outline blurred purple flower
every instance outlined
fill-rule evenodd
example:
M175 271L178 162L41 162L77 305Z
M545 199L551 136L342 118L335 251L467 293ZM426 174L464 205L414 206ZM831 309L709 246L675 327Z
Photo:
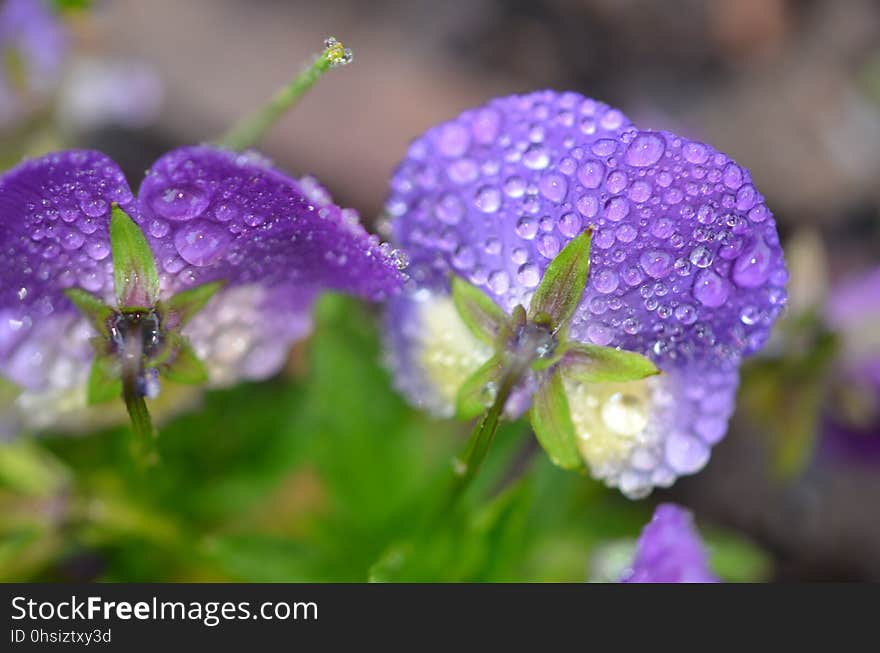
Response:
M227 385L242 379L262 379L280 370L290 344L306 335L311 327L310 308L318 292L334 289L372 300L382 300L401 285L401 274L395 252L362 229L355 212L335 206L326 192L313 179L293 180L255 156L201 146L177 149L161 157L148 172L135 198L115 162L93 150L61 152L24 163L0 177L0 374L24 390L15 401L19 420L25 427L67 426L57 418L65 411L72 413L84 406L85 386L94 352L90 342L92 328L63 294L66 288L79 287L112 304L114 291L109 228L111 203L118 203L141 227L151 247L160 276L161 301L184 289L222 279L226 284L182 331L207 367L211 386ZM14 425L15 419L0 414L0 422Z
M159 114L163 100L163 86L158 73L149 65L135 59L111 59L83 58L75 63L62 86L60 101L60 118L66 123L79 130L94 129L107 126L118 126L131 129L143 128L155 121Z
M410 255L412 282L406 294L392 300L388 315L389 355L399 388L416 404L449 416L459 384L492 355L490 347L477 341L460 322L448 294L448 273L455 273L481 288L505 311L528 303L551 259L588 226L594 227L589 282L571 325L571 339L622 348L649 356L665 374L635 382L585 385L572 382L565 385L582 455L594 474L631 497L645 496L654 486L669 486L677 476L697 472L708 462L711 447L723 437L733 408L741 359L761 348L786 299L787 274L773 218L745 169L707 145L670 134L636 129L620 111L574 93L541 92L498 99L429 130L412 144L392 180L387 206L394 242ZM531 378L507 404L507 412L515 416L529 407Z
M658 505L651 520L644 528L638 541L635 555L631 566L620 580L625 583L712 583L720 581L710 569L703 544L694 526L692 516L690 512L674 504L666 503Z
M0 129L21 118L33 104L52 92L59 81L62 67L67 52L68 40L62 23L49 7L49 3L41 0L4 0L0 5Z
M880 266L867 273L837 284L830 293L825 309L825 322L837 333L841 348L837 362L836 387L832 389L832 409L823 416L823 434L820 445L825 458L864 463L880 463L880 334Z

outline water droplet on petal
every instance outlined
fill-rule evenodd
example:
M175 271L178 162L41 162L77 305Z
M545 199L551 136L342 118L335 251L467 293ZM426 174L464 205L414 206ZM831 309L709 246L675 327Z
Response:
M175 247L182 258L190 264L198 266L206 266L218 260L224 255L232 237L228 231L212 222L201 220L184 226L177 231L174 238Z
M665 141L659 134L648 132L644 132L635 137L628 147L625 155L625 159L628 164L637 167L645 167L653 165L660 159L664 152L666 146Z
M599 160L591 159L582 164L577 173L577 178L586 189L594 189L600 186L605 173L605 167Z
M732 270L732 278L739 286L750 288L762 285L767 279L770 273L771 255L771 250L760 236L757 236L751 244L735 261Z
M556 173L548 173L542 177L538 184L541 194L550 201L558 203L562 202L565 198L568 187L568 183L566 179L562 174Z
M729 294L729 285L727 281L710 269L704 269L699 272L695 278L693 292L694 297L701 303L706 306L713 308L723 305L727 299Z
M502 199L500 191L496 187L487 185L478 189L474 198L474 203L479 210L485 213L494 213L500 208Z
M165 218L177 221L191 220L201 215L209 204L209 200L203 191L195 188L183 187L170 187L154 194L150 203L156 213Z
M655 250L642 253L640 259L640 263L642 267L648 275L654 278L662 278L668 273L673 264L673 257L667 252L660 250Z

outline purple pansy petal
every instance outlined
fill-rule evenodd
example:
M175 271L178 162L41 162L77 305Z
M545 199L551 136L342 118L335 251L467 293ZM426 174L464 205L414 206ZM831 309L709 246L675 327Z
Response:
M82 375L81 369L92 358L87 339L79 339L58 350L57 344L68 331L78 329L79 315L62 293L66 287L79 286L110 301L113 296L113 280L108 229L111 202L116 202L136 216L132 194L118 166L103 154L87 151L69 151L23 163L0 177L0 275L3 281L0 291L0 374L29 390L74 383ZM58 369L70 368L63 378L53 376L55 358L68 361Z
M359 224L356 213L336 207L325 190L309 177L297 183L254 154L240 154L205 146L180 148L162 157L149 171L139 191L141 223L155 255L165 296L193 286L222 278L227 285L184 331L209 366L212 384L227 384L238 378L264 378L280 369L290 343L306 335L311 327L309 309L318 291L332 289L373 300L382 300L402 284L398 260Z
M5 67L5 60L0 61L0 128L19 118L24 108L22 104L23 96L43 96L49 93L58 82L67 47L66 33L61 23L45 2L34 0L4 0L0 5L0 56L12 52L23 67L24 89L17 88L18 84L8 77L8 71Z
M651 521L645 526L638 541L636 553L631 567L624 575L620 582L631 583L713 583L719 580L709 567L706 551L694 526L691 513L677 505L666 503L657 507Z
M154 251L163 279L163 291L172 293L191 286L223 278L229 287L257 283L276 292L276 310L284 310L284 297L294 290L292 302L299 308L302 294L330 288L378 301L400 287L401 276L393 258L359 224L356 214L333 205L328 195L312 181L297 183L254 156L202 146L177 149L158 160L148 173L138 193L143 215L141 224Z
M594 227L590 280L572 326L573 338L650 354L657 362L711 355L722 364L733 364L762 345L785 300L786 273L774 221L746 170L709 146L665 133L636 130L619 111L576 94L546 91L499 99L430 130L413 143L393 179L388 206L396 241L411 257L410 275L421 285L441 289L450 270L482 288L507 310L528 302L550 260L588 224Z

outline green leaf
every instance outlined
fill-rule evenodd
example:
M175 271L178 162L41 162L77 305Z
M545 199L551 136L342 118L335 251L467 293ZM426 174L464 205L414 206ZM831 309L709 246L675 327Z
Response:
M184 337L176 338L173 344L176 351L168 364L159 371L166 379L182 384L197 385L205 383L208 379L208 370L196 354L189 342Z
M533 319L543 313L549 315L557 329L567 323L579 303L585 287L589 271L589 260L592 230L587 229L571 241L566 246L551 262L545 272L541 282L534 294L529 309L529 316Z
M224 287L226 281L214 281L179 292L170 298L164 305L167 312L174 316L175 326L181 326L185 324L202 309L219 290Z
M112 207L110 226L110 235L116 296L119 308L134 307L149 307L155 305L159 292L159 280L154 258L148 243L141 229L115 202Z
M498 333L508 321L508 315L490 299L482 290L459 277L453 276L451 281L452 295L453 301L460 316L474 336L488 344L494 344Z
M530 422L539 442L555 465L570 470L583 468L583 461L576 444L576 435L560 371L558 368L541 384L533 399L533 404L529 414Z
M463 420L470 420L484 412L488 406L486 399L487 385L492 382L497 385L500 381L502 372L502 365L500 357L494 356L474 372L462 385L458 392L456 400L456 417Z
M108 320L112 316L114 312L113 308L104 303L100 298L80 288L67 288L64 292L65 296L72 302L79 312L90 320L97 331L103 336L109 336Z
M567 377L589 383L636 381L662 373L651 360L635 352L596 345L569 342L562 346L564 350L561 366Z
M107 355L96 355L90 373L87 389L87 405L94 405L121 398L122 394L122 386L119 363L114 357Z

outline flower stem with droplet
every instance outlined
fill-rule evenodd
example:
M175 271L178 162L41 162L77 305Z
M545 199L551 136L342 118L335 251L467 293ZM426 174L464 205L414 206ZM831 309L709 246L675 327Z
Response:
M258 145L271 127L293 106L305 95L327 70L350 62L353 54L332 36L325 40L325 48L307 67L287 84L276 92L261 109L237 123L218 140L219 145L234 150L240 150Z
M507 372L500 381L496 395L492 404L479 420L474 429L462 455L455 459L453 469L456 475L448 497L446 508L451 508L474 479L493 441L498 429L503 411L513 389L521 377L521 373L517 370Z

